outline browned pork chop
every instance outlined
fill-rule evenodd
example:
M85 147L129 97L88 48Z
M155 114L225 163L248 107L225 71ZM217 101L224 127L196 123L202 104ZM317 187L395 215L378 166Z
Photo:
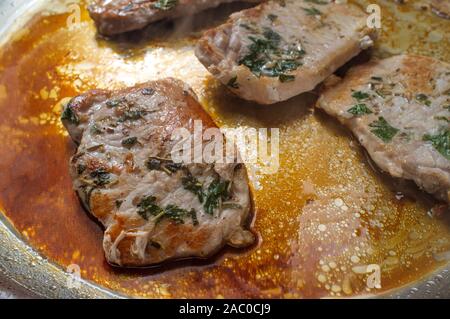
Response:
M263 104L270 104L282 101L311 90L337 69L364 49L371 46L375 35L374 30L367 27L367 15L357 6L350 4L338 4L324 0L285 0L283 1L270 1L253 8L236 13L223 25L205 33L198 43L196 50L196 55L202 64L218 79L240 97Z
M248 220L251 204L245 167L236 162L231 164L183 163L175 163L172 159L173 149L180 141L172 138L175 129L184 128L192 132L195 120L202 121L203 129L217 127L199 104L193 92L182 81L171 79L145 83L118 91L94 90L72 99L63 111L62 120L74 141L79 144L77 152L70 161L70 171L75 189L86 208L106 227L103 244L106 257L110 263L125 266L142 266L160 263L169 259L210 256L226 244L236 247L249 246L254 240L252 233L244 228Z
M229 3L239 0L93 0L91 4L88 8L90 15L95 22L99 33L109 36L143 28L149 24L164 19L171 18L171 19L194 14L210 8L214 8L223 3ZM248 2L259 2L262 0L240 0Z
M379 61L373 61L367 64L353 68L341 82L325 91L316 104L351 129L377 165L384 171L395 177L414 181L419 187L443 201L450 202L450 65L427 57L402 55Z
M432 0L431 3L431 7L433 11L434 12L439 16L448 19L450 19L450 1L448 0Z

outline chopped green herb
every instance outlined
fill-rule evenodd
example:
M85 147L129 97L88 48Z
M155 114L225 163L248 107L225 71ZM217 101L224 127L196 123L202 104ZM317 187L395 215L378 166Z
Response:
M101 134L102 132L102 131L98 125L94 123L91 127L90 130L91 133L95 135L97 134Z
M291 82L295 80L295 76L293 75L289 75L281 74L279 77L280 82L284 83L287 82Z
M155 92L155 90L151 88L145 88L141 90L141 93L144 95L153 95Z
M115 203L117 209L119 209L123 202L123 200L116 200Z
M385 96L390 94L390 92L389 91L375 90L375 93L381 97L383 98L387 97Z
M123 147L129 148L133 147L138 141L137 137L131 137L124 139L121 143Z
M413 136L413 133L409 132L401 132L400 134L399 132L399 137L403 140L408 142L412 140Z
M86 203L88 207L89 209L90 207L90 202L92 195L92 194L96 189L96 187L88 186L89 185L84 185L80 187L85 195Z
M144 112L140 110L126 110L122 116L120 117L118 121L120 122L124 122L128 120L132 121L137 120L142 118L144 114Z
M147 220L152 216L157 216L163 213L163 210L157 205L156 204L156 197L152 196L146 196L138 203L137 207L138 207L137 213L144 219Z
M170 162L165 164L165 168L171 172L172 173L174 173L179 170L183 169L183 165L180 163L179 163Z
M329 2L324 0L304 0L304 2L315 3L313 4L324 5L329 4Z
M78 164L77 167L77 174L80 175L87 169L87 166L83 164Z
M201 203L203 203L204 196L203 191L203 186L195 177L190 174L188 174L188 175L182 178L182 182L184 189L188 190L197 195L198 198Z
M120 99L116 100L110 100L106 102L106 106L110 108L113 108L118 106L125 101L123 100L125 99Z
M254 31L254 28L248 25L249 24L241 23L239 26L249 31Z
M77 125L79 124L79 119L77 115L73 109L71 108L70 103L65 107L65 108L61 116L61 120L66 120L72 124Z
M189 213L190 216L192 220L194 226L200 225L199 224L199 223L196 212L194 209L191 209Z
M450 131L449 129L445 129L435 135L428 135L428 134L423 137L423 140L431 142L434 148L447 159L450 160Z
M321 11L320 11L314 7L310 7L312 8L302 8L307 14L308 15L313 16L317 16L322 14Z
M145 163L146 167L150 170L159 170L163 171L169 175L176 172L177 171L183 169L183 167L182 163L175 163L171 160L169 159L165 159L157 157L150 157Z
M369 98L370 96L369 94L361 91L356 91L352 93L352 97L359 101L365 100Z
M227 85L232 88L237 89L239 88L239 84L237 82L237 76L234 76L234 77L230 79Z
M151 170L160 170L161 168L162 161L160 159L151 157L151 158L148 159L145 164L148 169Z
M445 122L450 123L450 119L449 117L441 116L436 116L435 118L436 120L447 121Z
M104 169L100 168L95 170L90 173L90 177L92 178L95 185L100 187L110 183L110 173Z
M153 6L158 9L161 10L165 10L163 11L169 10L173 8L178 4L178 0L158 0Z
M189 213L187 210L180 208L174 205L169 205L165 208L164 212L164 216L169 218L177 224L181 224L184 223L184 219Z
M367 105L363 103L359 104L357 104L352 107L346 111L356 116L368 114L372 114L373 113L371 109L367 107Z
M152 196L145 196L140 202L137 206L138 208L137 213L143 218L147 221L150 217L154 217L156 223L160 222L164 218L168 218L177 224L183 224L186 217L191 217L194 225L195 226L199 224L195 210L193 208L189 211L181 208L175 205L167 205L164 209L156 204L156 197Z
M209 186L205 193L204 207L206 213L211 215L214 213L214 209L218 208L221 203L229 198L229 193L228 188L231 182L227 181L222 181L216 178Z
M378 117L380 118L376 121L368 125L373 129L370 131L386 143L390 142L393 138L399 131L398 129L391 126L383 117Z
M273 30L269 28L265 28L263 34L268 40L275 44L276 43L280 43L280 42L282 39L281 35L280 35L276 32Z
M283 47L283 49L280 48L283 40L279 34L269 28L265 28L262 37L249 36L251 43L248 48L250 52L239 61L239 65L244 65L250 69L252 73L258 76L279 77L282 75L288 75L285 73L295 70L302 65L300 59L304 56L305 52L301 48L299 43L292 43ZM287 78L282 76L279 81L285 80Z
M427 95L421 93L416 95L416 100L423 104L427 106L431 106L431 102L428 97Z
M222 206L223 209L242 209L242 206L240 204L229 202L225 202L227 203L223 203Z
M266 17L273 22L278 18L278 16L273 14L270 14Z
M96 144L98 145L94 145L88 148L87 147L87 151L91 152L98 151L103 152L104 150L104 144Z

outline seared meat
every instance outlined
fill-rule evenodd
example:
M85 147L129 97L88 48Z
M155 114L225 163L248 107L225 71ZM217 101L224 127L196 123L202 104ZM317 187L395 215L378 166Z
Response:
M414 181L419 187L443 201L450 201L450 65L427 57L403 55L369 63L352 69L343 81L325 91L316 104L351 129L377 165L384 171L395 177Z
M432 10L439 16L448 19L450 19L450 1L448 0L432 0L431 3Z
M227 23L205 33L198 43L196 50L196 55L202 64L216 77L242 98L264 104L271 104L288 99L303 92L309 91L362 50L372 45L373 31L366 26L367 15L355 5L330 3L326 1L296 0L287 0L283 1L270 1L253 8L233 14Z
M196 160L194 164L188 161L179 163L172 160L173 151L178 149L180 140L172 139L176 129L184 128L193 133L194 120L202 121L203 130L217 127L198 103L194 94L182 81L167 79L143 84L117 91L94 90L72 99L63 112L62 119L72 138L79 146L70 163L70 171L75 189L84 205L106 228L103 244L107 260L111 263L124 266L142 266L160 263L168 259L191 257L208 257L226 244L236 247L243 247L251 244L254 239L252 233L244 228L248 218L251 205L246 170L237 160L230 164L206 163ZM200 147L208 146L208 142L201 142Z
M229 3L239 0L93 0L91 5L88 8L91 18L94 20L99 32L104 35L113 35L143 28L149 24L164 19L171 18L171 19L194 14L209 8L213 8L223 3ZM259 2L262 0L242 0L249 2Z

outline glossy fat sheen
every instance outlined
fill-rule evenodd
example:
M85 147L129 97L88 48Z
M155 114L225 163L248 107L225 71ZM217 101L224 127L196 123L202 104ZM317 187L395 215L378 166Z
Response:
M90 6L88 7L90 15L95 22L99 33L109 36L143 28L149 24L160 20L169 18L171 19L194 14L209 8L213 8L223 3L230 3L238 0L178 0L178 4L169 10L159 10L153 6L159 1L151 0L145 0L141 1L133 0L93 0ZM262 0L243 0L249 2L259 2Z
M224 84L228 84L231 78L237 77L238 88L229 88L242 98L264 104L270 104L286 100L292 97L311 90L341 66L364 49L372 45L374 30L367 27L367 15L355 5L330 3L325 5L319 5L302 0L287 0L284 5L279 1L270 1L257 7L233 14L227 23L215 29L206 32L199 41L196 50L196 56L207 69ZM259 29L269 28L280 34L284 40L290 43L300 41L303 49L306 53L302 60L303 65L289 74L295 75L295 81L282 83L277 77L255 76L245 65L239 65L239 61L249 52L248 47L251 43L248 37L255 34L241 25L255 26ZM316 8L322 14L317 16L308 15L304 8ZM268 15L276 15L275 21L270 20Z
M450 103L448 93L450 89L450 65L428 57L402 55L379 61L373 61L367 64L353 68L341 82L325 91L318 101L317 106L336 118L345 125L350 128L378 166L384 171L395 177L414 181L419 187L443 201L450 202L450 161L438 152L430 143L423 140L424 134L435 135L442 129L448 128L449 124L443 118L449 118L449 110L443 107ZM392 91L394 96L384 99L378 96L371 102L365 102L375 113L356 117L348 113L348 109L357 102L352 97L352 90L369 92L368 87L368 82L374 82L370 77L382 77L384 82L393 84ZM391 142L385 143L371 132L369 124L377 120L380 116L384 117L389 124L400 130ZM417 94L427 94L432 104L428 106L416 100ZM407 132L407 136L401 134Z
M185 128L193 132L193 120L201 120L204 129L217 127L198 103L194 94L182 81L171 79L165 79L114 92L99 90L94 90L73 99L66 107L72 109L80 119L79 126L63 121L74 141L80 144L76 154L71 159L71 174L75 188L85 206L106 228L103 245L107 259L110 263L126 266L142 266L160 263L168 259L191 257L208 257L226 244L238 247L247 246L253 242L253 235L242 227L247 221L250 208L250 198L246 172L242 165L232 164L186 164L187 168L191 174L206 185L216 178L232 181L230 200L241 207L227 208L215 212L213 216L206 214L197 196L184 188L181 181L185 173L181 171L171 174L158 170L149 170L144 164L149 157L170 158L171 152L177 141L171 141L171 135L176 128ZM158 206L174 205L187 210L196 209L199 225L195 225L189 217L180 225L166 218L156 222L152 216L147 221L137 213L137 205L144 196L156 196ZM109 107L107 102L124 99L126 105L142 109L148 112L140 120L117 122L123 112L122 106ZM110 183L89 193L89 173L100 167L111 173ZM131 147L124 147L121 142L128 137L137 137L138 142ZM101 132L94 133L93 126L95 122ZM87 168L81 174L78 168L80 164ZM156 242L162 247L155 247Z

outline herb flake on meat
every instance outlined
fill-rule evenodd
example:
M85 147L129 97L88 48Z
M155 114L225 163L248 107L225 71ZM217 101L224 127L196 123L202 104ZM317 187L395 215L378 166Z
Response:
M168 205L164 210L164 214L163 216L168 218L170 219L177 224L183 224L184 222L184 218L188 216L190 217L193 216L191 212L174 205Z
M203 191L203 184L199 182L197 178L196 178L190 174L188 174L188 175L182 178L182 182L184 189L185 189L195 194L198 198L201 203L203 203L204 196Z
M154 217L156 223L160 222L162 219L167 218L174 222L176 224L183 224L185 218L190 217L194 225L195 226L199 224L196 213L194 209L189 210L183 209L175 205L169 205L163 208L156 204L156 197L152 196L145 196L137 205L138 209L137 212L143 219L148 220L152 217Z
M95 135L103 133L102 132L102 131L100 127L96 124L95 123L91 126L90 131L91 133Z
M77 174L80 175L87 169L87 166L84 164L81 163L77 165Z
M121 143L123 147L129 148L133 147L138 141L137 137L131 137L124 139Z
M80 124L79 123L79 119L77 115L74 110L70 107L70 103L69 105L67 105L62 113L61 118L61 120L66 120L70 123L76 125Z
M126 110L123 114L119 119L118 121L120 122L133 121L143 118L144 112L140 110Z
M313 3L319 5L324 5L329 4L329 2L324 0L304 0L304 2Z
M106 106L109 108L114 108L118 106L124 102L124 99L116 99L114 100L110 100L106 102Z
M183 167L182 163L175 163L171 160L158 157L150 157L145 163L147 169L152 170L158 170L163 171L169 175L178 171L179 170L183 169Z
M293 75L289 75L281 74L279 77L280 82L284 83L289 82L295 81L295 76Z
M450 160L450 131L449 129L445 129L435 135L430 135L428 134L423 137L423 140L426 141L431 142L434 148L448 160Z
M229 189L230 181L222 181L219 179L215 179L209 186L205 193L204 208L207 214L213 215L215 209L219 207L223 201L229 199Z
M367 100L370 96L369 94L361 91L356 91L352 93L352 97L359 101Z
M390 142L399 131L398 129L392 126L388 123L384 117L379 117L379 119L369 124L369 127L371 127L371 132L382 140L386 143Z
M178 4L178 0L158 0L153 6L154 8L165 11L169 10L173 8Z
M156 203L156 197L152 196L145 196L137 205L138 208L137 212L143 219L147 220L152 216L156 216L160 215L163 211Z
M250 36L249 39L252 43L248 47L249 53L242 58L239 62L239 65L243 65L249 68L252 73L259 77L263 76L272 77L278 77L281 82L285 82L292 81L294 76L287 73L295 70L302 65L301 59L305 55L305 51L301 48L300 43L292 43L288 44L284 43L283 38L276 32L269 28L265 28L261 37Z
M237 76L232 77L228 82L227 85L232 88L237 89L239 88L239 84L237 82Z
M273 22L279 17L276 15L272 14L268 14L267 18L271 21Z
M100 168L95 170L94 170L90 173L90 177L92 178L94 184L99 187L102 186L109 184L111 181L111 177L109 172L104 169Z
M155 92L155 90L151 88L145 88L141 90L141 93L144 95L150 96L154 94Z
M417 94L415 98L416 98L417 101L429 107L430 105L431 107L431 101L430 101L428 96L422 93L418 94Z
M436 116L435 119L437 120L444 121L448 123L450 123L450 119L449 117L441 116Z
M373 113L371 109L367 107L367 105L363 103L361 103L355 105L349 109L348 108L347 112L356 116L362 115L371 114Z
M303 10L308 14L306 15L313 16L317 16L322 14L322 12L314 7L310 7L312 8L303 8Z

